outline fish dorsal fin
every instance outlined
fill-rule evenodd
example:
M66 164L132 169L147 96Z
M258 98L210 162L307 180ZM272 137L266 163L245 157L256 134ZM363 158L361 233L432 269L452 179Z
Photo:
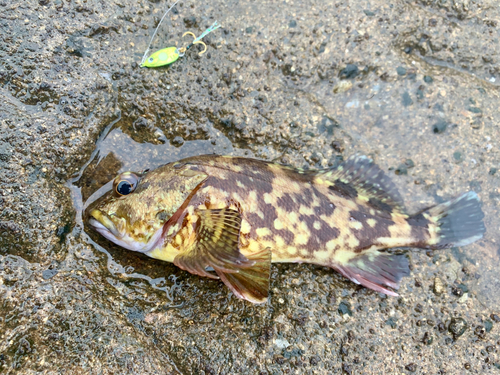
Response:
M329 170L320 172L317 176L334 184L329 188L342 196L349 198L359 198L366 201L368 205L380 211L386 212L390 212L394 211L403 214L405 211L402 199L395 185L385 173L368 157L355 155L350 157L344 162L336 168Z
M271 252L269 248L266 248L259 252L248 256L248 260L255 262L253 266L239 269L238 272L232 273L227 273L220 271L217 272L221 279L231 290L238 298L244 299L254 303L263 303L267 301L269 289L271 258Z
M229 273L238 272L239 268L251 267L256 262L246 258L239 250L239 236L241 224L241 217L238 211L230 209L215 209L211 210L198 210L194 213L199 216L195 233L196 238L178 255L174 258L174 264L180 268L194 274L214 278L218 277L206 271L206 267L212 267L216 272L220 271Z

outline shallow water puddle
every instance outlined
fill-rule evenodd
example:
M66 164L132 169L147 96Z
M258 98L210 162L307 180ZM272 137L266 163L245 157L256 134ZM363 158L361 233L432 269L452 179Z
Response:
M89 159L75 176L66 183L70 189L74 206L76 211L75 226L72 232L75 237L80 236L82 240L107 256L107 268L111 275L133 283L133 279L141 279L149 283L154 289L165 292L168 299L173 302L172 294L178 286L175 275L171 275L168 283L165 277L151 277L144 274L146 269L159 268L153 272L146 272L150 274L165 275L165 268L174 267L165 263L147 259L137 254L120 248L96 235L91 231L86 230L84 217L86 207L111 189L113 179L120 173L127 171L141 171L147 169L153 169L164 164L190 156L215 153L249 154L247 151L235 150L228 139L221 134L216 134L217 142L210 140L196 140L183 142L179 147L162 141L161 130L148 128L131 131L128 121L120 116L107 125L96 142L96 147ZM108 277L108 282L119 291L128 294L123 291L124 286L114 279ZM148 140L161 138L154 144Z

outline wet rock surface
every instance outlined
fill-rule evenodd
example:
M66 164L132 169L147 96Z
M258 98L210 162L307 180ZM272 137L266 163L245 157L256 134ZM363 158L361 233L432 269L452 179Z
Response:
M197 35L217 19L224 27L206 38L209 52L199 57L194 49L169 67L152 70L137 67L150 36L168 4L163 1L0 1L0 361L2 373L162 373L166 374L399 373L498 373L500 366L499 204L500 192L499 166L499 11L496 1L473 1L328 2L291 1L284 3L227 2L181 2L167 18L152 49L183 42L182 34L189 29ZM327 268L304 265L273 265L270 302L260 307L238 300L217 281L196 277L167 264L125 251L85 232L79 215L80 203L121 170L141 170L183 157L212 152L251 156L301 167L318 168L331 166L355 152L371 156L394 179L411 213L473 188L482 198L487 233L484 239L467 247L438 251L409 251L413 273L402 281L399 298L389 298L357 286Z

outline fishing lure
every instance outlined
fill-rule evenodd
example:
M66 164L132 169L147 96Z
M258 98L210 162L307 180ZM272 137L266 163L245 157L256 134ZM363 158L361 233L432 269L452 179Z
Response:
M206 44L201 40L208 34L221 27L216 21L198 37L193 33L189 31L184 33L183 37L190 34L193 38L193 42L185 47L178 48L174 46L158 50L152 54L147 58L148 53L152 42L161 23L165 17L170 11L180 0L177 0L167 11L163 16L154 32L147 49L141 61L141 66L144 67L153 68L171 64L179 58L184 56L187 50L196 44L200 44L204 46L203 51L199 52L199 56L206 52L207 48Z

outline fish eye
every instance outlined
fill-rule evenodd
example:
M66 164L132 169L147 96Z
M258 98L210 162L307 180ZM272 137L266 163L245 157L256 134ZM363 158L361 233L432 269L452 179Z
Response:
M148 60L149 62L153 62L154 60L154 58L150 57Z
M133 192L138 184L139 180L138 176L133 173L129 172L125 172L120 175L115 179L114 184L114 191L120 196L124 196L129 194Z

